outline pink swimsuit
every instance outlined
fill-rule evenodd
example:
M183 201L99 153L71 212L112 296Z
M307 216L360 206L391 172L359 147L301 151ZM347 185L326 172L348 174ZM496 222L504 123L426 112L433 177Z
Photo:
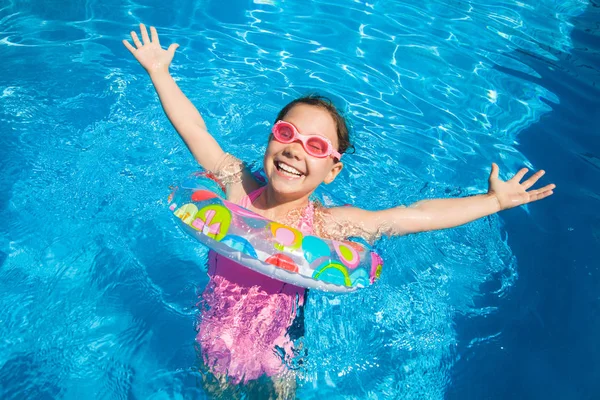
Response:
M277 375L285 370L285 364L293 355L292 342L289 337L288 330L297 315L298 307L303 305L305 289L281 282L249 269L229 259L210 251L208 273L211 279L202 296L203 309L197 337L206 364L215 374L226 374L232 383L245 382L259 378L263 374L270 376ZM305 234L313 234L314 205L310 202L304 211L297 228ZM257 199L264 190L264 186L240 200L240 205L247 208Z

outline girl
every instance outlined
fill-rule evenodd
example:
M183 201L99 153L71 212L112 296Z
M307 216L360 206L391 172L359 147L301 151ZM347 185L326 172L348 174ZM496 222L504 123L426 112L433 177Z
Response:
M328 100L318 96L302 97L285 106L276 118L264 157L263 166L268 182L262 186L240 160L224 152L208 131L201 115L181 91L169 73L169 67L178 44L171 44L167 50L161 48L156 30L151 26L149 36L145 26L140 24L142 40L132 31L133 47L127 40L122 42L148 73L167 116L200 165L220 179L225 186L227 199L272 220L298 227L303 233L341 240L351 236L360 236L372 241L381 235L397 235L455 227L499 211L542 199L552 194L555 185L551 184L536 190L529 190L545 172L539 171L523 182L527 169L522 169L511 179L505 182L498 178L499 166L492 164L487 193L465 198L426 200L411 206L372 211L347 206L326 208L308 199L321 183L332 183L343 167L343 154L350 146L348 129L345 120ZM257 379L261 376L280 377L286 373L285 360L294 355L289 330L304 301L305 290L261 275L214 253L209 254L209 270L210 282L203 294L204 309L197 338L206 364L212 373L235 384Z

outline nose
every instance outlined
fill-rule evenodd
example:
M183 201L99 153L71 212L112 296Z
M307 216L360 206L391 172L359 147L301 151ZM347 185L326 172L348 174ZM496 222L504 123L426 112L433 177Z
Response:
M298 141L294 141L294 142L287 144L285 148L284 149L283 154L291 158L295 158L296 160L300 160L304 152L304 150L302 146L302 143Z

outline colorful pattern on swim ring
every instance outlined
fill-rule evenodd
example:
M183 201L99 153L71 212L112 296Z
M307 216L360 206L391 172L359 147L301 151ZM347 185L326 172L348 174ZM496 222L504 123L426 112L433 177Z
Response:
M318 237L314 236L304 236L302 243L302 247L304 254L305 259L310 263L312 263L317 260L323 257L330 257L331 251L328 245L325 241Z
M351 284L353 287L358 286L367 286L371 283L368 272L366 270L362 269L355 269L350 275Z
M370 282L372 283L380 277L382 270L383 265L383 261L381 257L376 253L372 252L371 255L371 263L370 278Z
M354 248L346 243L336 241L332 241L337 254L342 262L348 267L354 269L359 265L360 261L358 253Z
M175 215L181 219L186 224L198 231L202 231L205 235L219 242L226 235L230 225L231 219L231 212L224 206L216 204L206 206L198 210L195 204L186 204L175 211Z
M247 240L242 237L234 235L228 235L221 240L221 243L227 245L232 249L236 250L249 256L255 258L259 257L258 256L254 248Z
M321 280L326 282L344 286L349 287L351 286L351 282L350 277L348 273L348 269L342 264L338 262L333 262L329 261L314 271L313 278L317 280Z
M192 204L185 204L185 205L181 207L174 212L175 216L176 216L181 219L184 223L190 225L198 212L198 209L196 205Z
M351 241L335 241L321 238L311 235L304 236L298 229L268 220L238 205L226 200L220 184L201 174L195 174L173 190L169 198L169 208L181 223L182 228L200 242L222 255L258 272L294 285L336 292L348 292L367 286L379 277L383 263L380 257L367 246Z
M268 228L273 236L274 242L273 241L274 248L280 251L289 251L296 250L300 248L302 242L303 234L298 230L294 228L275 222L271 222L268 224Z
M292 258L280 253L275 255L271 256L265 260L265 262L274 265L279 268L287 271L294 272L299 272L298 266L294 262Z
M211 199L217 197L218 197L215 193L207 190L198 190L192 193L191 200L195 202L198 202Z

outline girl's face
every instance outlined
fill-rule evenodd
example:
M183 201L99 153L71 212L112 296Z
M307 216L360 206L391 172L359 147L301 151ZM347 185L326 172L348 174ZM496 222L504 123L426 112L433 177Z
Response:
M276 192L298 198L311 193L323 182L328 183L332 182L343 167L342 163L329 156L325 158L319 158L309 155L299 141L286 144L271 139L268 145L263 162L264 169L270 184ZM336 150L339 144L335 122L328 111L316 106L304 104L297 104L285 115L284 120L293 124L302 135L320 135L328 138Z

